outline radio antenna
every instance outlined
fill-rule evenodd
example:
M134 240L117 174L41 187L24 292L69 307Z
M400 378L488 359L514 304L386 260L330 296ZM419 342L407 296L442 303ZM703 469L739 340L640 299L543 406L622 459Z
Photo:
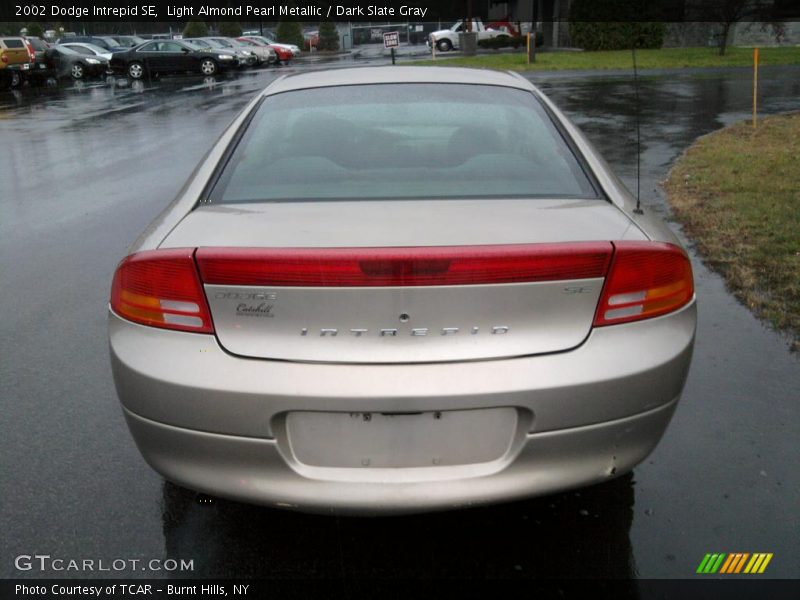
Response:
M636 142L637 169L636 186L636 207L633 212L636 214L643 214L641 207L640 191L641 183L641 147L640 124L640 103L636 55L635 40L631 47L632 53L634 81L635 101Z

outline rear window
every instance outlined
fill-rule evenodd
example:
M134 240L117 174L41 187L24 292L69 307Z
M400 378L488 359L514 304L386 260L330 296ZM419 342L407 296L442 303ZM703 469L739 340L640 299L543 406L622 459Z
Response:
M35 38L28 38L28 40L31 44L34 49L38 51L45 50L49 47L46 43L39 39Z
M213 188L209 201L220 203L323 200L546 197L595 198L599 197L575 156L538 100L528 91L496 86L453 84L386 84L331 87L295 91L265 97Z
M64 55L79 55L80 53L70 48L65 46L57 45L51 50L54 50Z
M6 48L13 49L24 48L25 46L23 40L19 39L5 38L2 40Z

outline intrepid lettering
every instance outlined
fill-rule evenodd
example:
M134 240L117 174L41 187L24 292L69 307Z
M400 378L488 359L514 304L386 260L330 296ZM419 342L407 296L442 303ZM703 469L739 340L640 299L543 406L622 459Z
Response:
M436 329L424 327L413 328L408 331L402 331L396 328L380 328L372 330L365 328L351 328L346 330L342 329L341 333L358 337L367 337L370 332L379 337L391 337L410 336L414 337L447 336L454 336L459 334L476 335L481 332L481 327L473 326L467 330L457 327L445 327ZM319 337L337 337L341 331L337 328L319 328ZM492 326L485 331L494 335L503 335L509 333L510 326ZM303 328L299 331L301 336L307 337L309 333L309 328Z

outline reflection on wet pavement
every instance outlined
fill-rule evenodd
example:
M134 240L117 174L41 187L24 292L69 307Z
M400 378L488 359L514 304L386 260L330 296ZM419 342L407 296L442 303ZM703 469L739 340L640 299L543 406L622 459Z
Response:
M538 577L630 578L637 575L628 535L633 517L634 488L631 474L610 482L564 494L498 506L415 516L383 518L343 518L298 514L214 499L211 504L198 504L194 495L167 482L163 494L163 517L167 556L178 559L202 554L199 561L205 568L200 575L222 577L234 572L243 577L261 578L284 577L289 578L342 576L348 578L413 578L422 576L444 578L485 577L489 578Z

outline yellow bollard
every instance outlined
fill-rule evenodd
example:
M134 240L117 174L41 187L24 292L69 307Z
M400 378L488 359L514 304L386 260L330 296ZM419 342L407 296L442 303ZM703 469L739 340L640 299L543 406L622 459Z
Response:
M752 120L753 128L757 128L757 104L758 82L759 49L754 47L753 58L754 63L753 68L753 97Z
M531 59L530 61L531 55L531 34L532 33L528 32L526 38L526 50L527 64L530 65Z

